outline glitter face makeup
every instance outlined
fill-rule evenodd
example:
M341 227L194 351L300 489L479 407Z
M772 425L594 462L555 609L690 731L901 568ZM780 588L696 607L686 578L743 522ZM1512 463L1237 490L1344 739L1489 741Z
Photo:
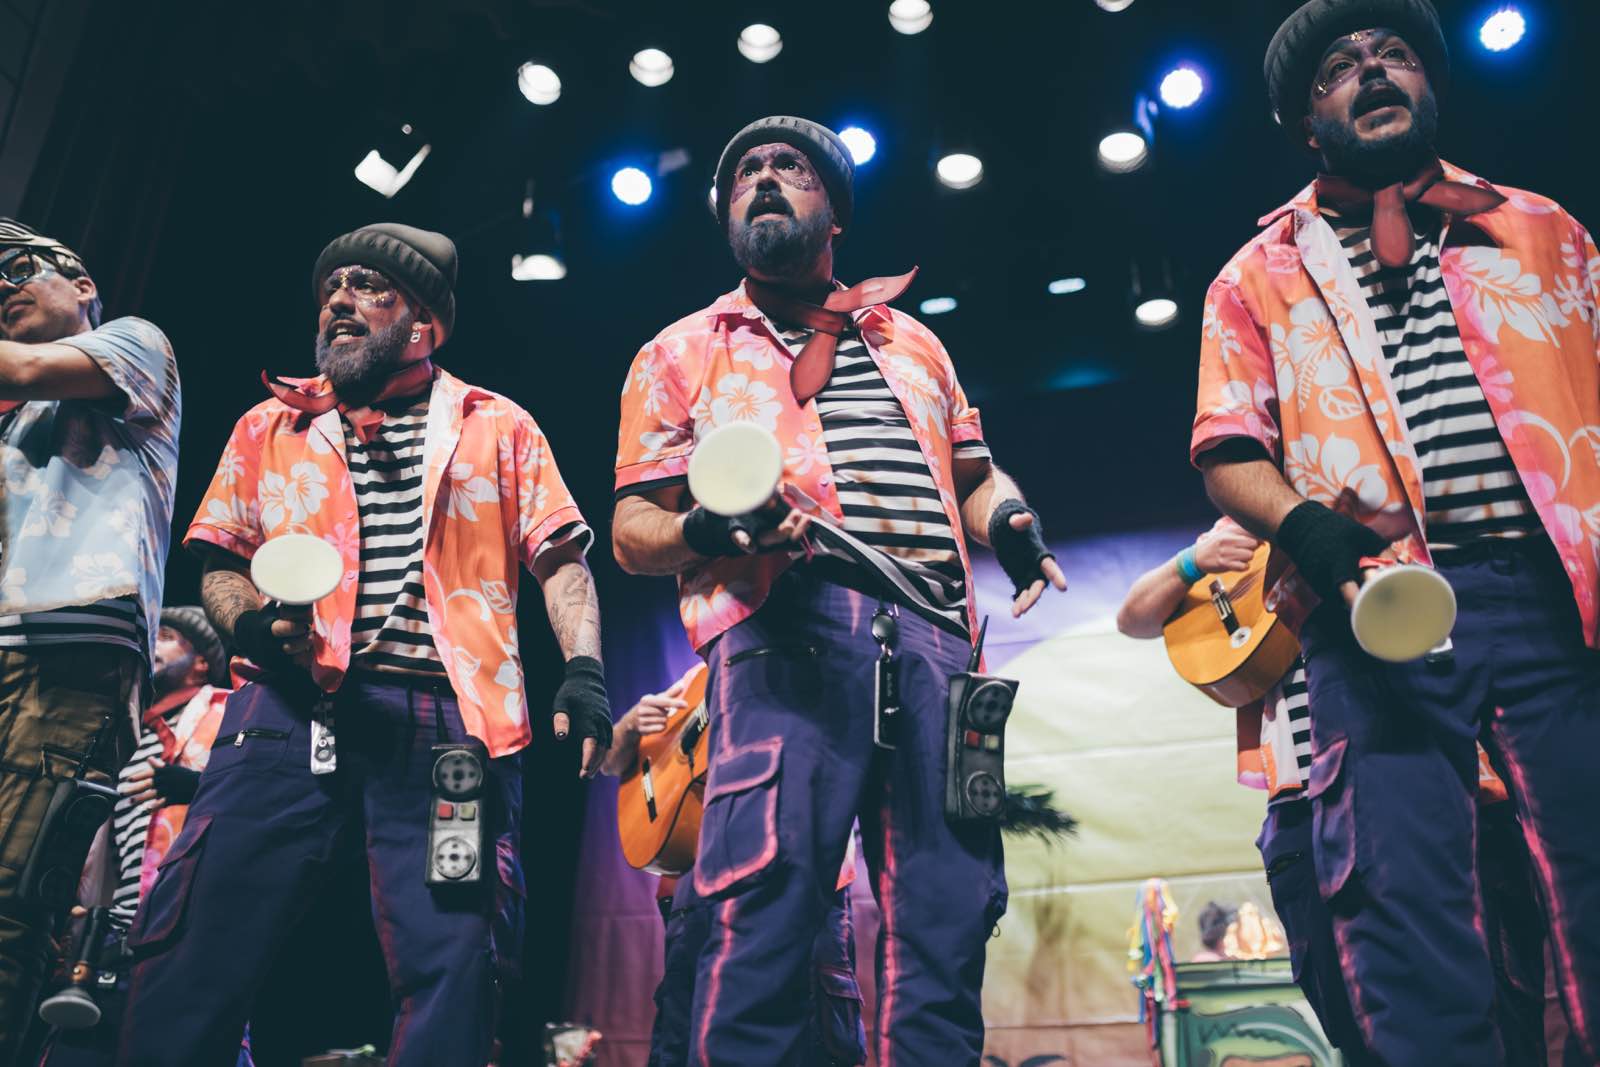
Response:
M334 294L341 290L347 290L360 307L378 309L392 307L398 299L399 291L393 282L381 273L364 267L351 265L339 268L330 273L323 286L323 303L325 307Z
M1356 75L1367 58L1374 53L1387 69L1416 72L1422 65L1412 49L1399 37L1382 30L1354 32L1334 43L1323 60L1313 86L1313 95L1319 97L1327 97Z
M821 188L821 181L807 157L797 149L787 144L775 143L753 147L742 156L735 170L733 187L730 196L730 202L735 202L755 187L768 167L779 182L798 191L812 191Z

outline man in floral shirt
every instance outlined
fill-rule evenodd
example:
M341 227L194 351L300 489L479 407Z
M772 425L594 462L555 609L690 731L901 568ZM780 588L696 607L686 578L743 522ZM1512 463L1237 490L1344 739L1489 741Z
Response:
M623 394L612 546L625 570L679 576L682 622L710 668L711 760L693 889L713 901L714 921L694 983L694 1061L705 1065L789 1062L806 1038L809 959L857 815L883 920L878 966L878 1064L976 1063L984 1040L979 998L986 942L1006 903L998 825L952 825L943 818L947 678L965 667L977 629L967 539L992 544L1016 588L1015 614L1029 609L1049 584L1066 584L1014 482L994 465L944 348L922 324L886 306L911 278L873 279L845 290L833 278L833 243L851 224L853 164L836 134L804 119L779 116L753 122L726 146L716 173L717 213L746 279L738 289L663 331L636 356ZM684 488L689 457L706 430L747 419L774 433L785 450L786 505L728 521L695 506ZM901 706L898 748L874 749L874 689L885 647L892 655Z
M583 738L583 775L596 773L612 733L601 674L598 607L583 553L592 539L531 416L507 399L457 380L431 361L454 327L456 248L445 236L397 224L375 224L336 239L321 253L312 276L318 306L317 379L268 382L274 394L239 420L185 542L206 554L202 596L212 621L247 656L250 681L230 697L216 746L184 825L136 917L129 939L138 956L124 1034L124 1063L182 1065L231 1062L253 997L288 926L305 910L334 849L365 848L370 872L373 912L397 1004L389 1063L480 1067L491 1053L498 966L515 963L524 887L519 862L520 750L531 741L531 708L524 692L515 613L520 567L538 578L568 673L555 698L555 733ZM434 744L470 739L488 756L482 801L457 805L460 819L481 819L483 850L456 871L476 877L459 885L427 885ZM338 549L346 567L342 585L306 612L262 601L246 562L268 538L291 531L320 537ZM332 769L313 755L312 734L337 736ZM185 1004L180 1017L141 1005Z
M1294 141L1319 153L1325 173L1287 205L1262 219L1263 230L1224 269L1207 294L1193 454L1216 504L1255 534L1273 539L1298 564L1298 578L1277 591L1283 611L1300 618L1321 600L1300 631L1309 671L1313 759L1308 778L1319 889L1332 909L1347 991L1370 1052L1386 1063L1500 1064L1491 1021L1493 982L1472 864L1478 740L1513 797L1545 903L1559 988L1580 1062L1600 1062L1600 785L1592 764L1600 743L1600 381L1599 251L1582 225L1549 199L1488 183L1437 160L1432 146L1449 57L1435 11L1426 0L1312 0L1284 22L1267 53L1266 75L1277 114ZM1459 612L1451 643L1415 664L1383 665L1363 654L1350 636L1347 611L1368 556L1435 565L1455 590Z

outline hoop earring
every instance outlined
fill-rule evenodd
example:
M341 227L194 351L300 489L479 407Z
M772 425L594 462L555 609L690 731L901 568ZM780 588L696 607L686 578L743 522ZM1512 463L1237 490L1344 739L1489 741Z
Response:
M416 343L420 341L421 337L421 332L419 327L414 326L413 330L410 337L410 343Z

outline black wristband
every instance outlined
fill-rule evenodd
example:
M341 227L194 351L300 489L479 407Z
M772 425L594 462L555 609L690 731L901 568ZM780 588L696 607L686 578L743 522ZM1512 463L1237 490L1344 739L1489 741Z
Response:
M235 645L241 653L259 667L270 670L288 670L296 666L292 658L283 650L283 640L273 635L271 631L273 624L281 618L274 604L263 608L244 612L236 618L233 629Z
M554 703L554 711L568 714L571 733L579 738L594 737L602 748L610 748L613 736L613 726L604 681L603 669L599 660L588 656L574 656L566 662L564 679L557 691Z
M164 801L171 804L188 804L193 800L198 788L201 776L200 772L181 766L168 765L154 769L152 779L154 787Z
M1036 581L1043 579L1042 562L1055 556L1044 543L1039 515L1021 501L1012 498L1000 502L991 513L987 531L990 544L1002 568L1013 583L1016 594L1020 594ZM1009 521L1017 514L1027 514L1033 516L1033 522L1022 530L1013 529Z
M766 512L755 512L747 515L731 517L721 516L697 506L686 514L682 527L685 541L691 549L700 555L713 558L744 555L759 550L754 543L760 533L776 528L779 522ZM743 530L751 537L752 548L747 550L740 547L732 540L735 530Z
M1302 577L1323 600L1336 602L1341 599L1340 587L1346 582L1360 582L1360 559L1367 556L1377 556L1389 546L1384 538L1366 526L1315 501L1306 501L1296 506L1283 520L1273 540L1294 562Z

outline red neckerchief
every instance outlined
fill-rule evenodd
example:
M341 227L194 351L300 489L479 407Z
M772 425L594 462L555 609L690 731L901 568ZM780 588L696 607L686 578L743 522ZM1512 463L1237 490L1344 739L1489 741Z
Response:
M870 278L851 287L832 291L820 306L784 293L776 288L748 277L745 281L746 293L761 312L776 322L806 326L814 331L790 367L791 387L799 404L804 405L825 386L833 371L838 339L851 325L851 313L896 299L909 287L917 272L916 267L902 276Z
M294 409L315 416L337 409L345 416L360 441L367 442L375 435L386 414L376 406L384 400L412 395L434 379L438 372L428 357L401 368L391 375L369 405L351 406L341 401L330 384L324 378L317 392L307 392L303 387L316 379L274 378L263 370L262 381L277 398Z
M1457 216L1468 216L1496 208L1507 199L1496 191L1479 186L1445 179L1442 166L1435 158L1411 179L1376 190L1367 189L1337 175L1319 174L1316 183L1318 203L1326 202L1337 211L1370 206L1372 213L1371 242L1375 257L1383 267L1397 268L1409 265L1414 249L1414 235L1407 209L1407 203L1416 202Z
M200 686L193 686L178 689L159 698L143 713L142 722L161 738L164 760L169 763L176 759L179 747L176 736L166 718L170 711L185 706L199 692Z

